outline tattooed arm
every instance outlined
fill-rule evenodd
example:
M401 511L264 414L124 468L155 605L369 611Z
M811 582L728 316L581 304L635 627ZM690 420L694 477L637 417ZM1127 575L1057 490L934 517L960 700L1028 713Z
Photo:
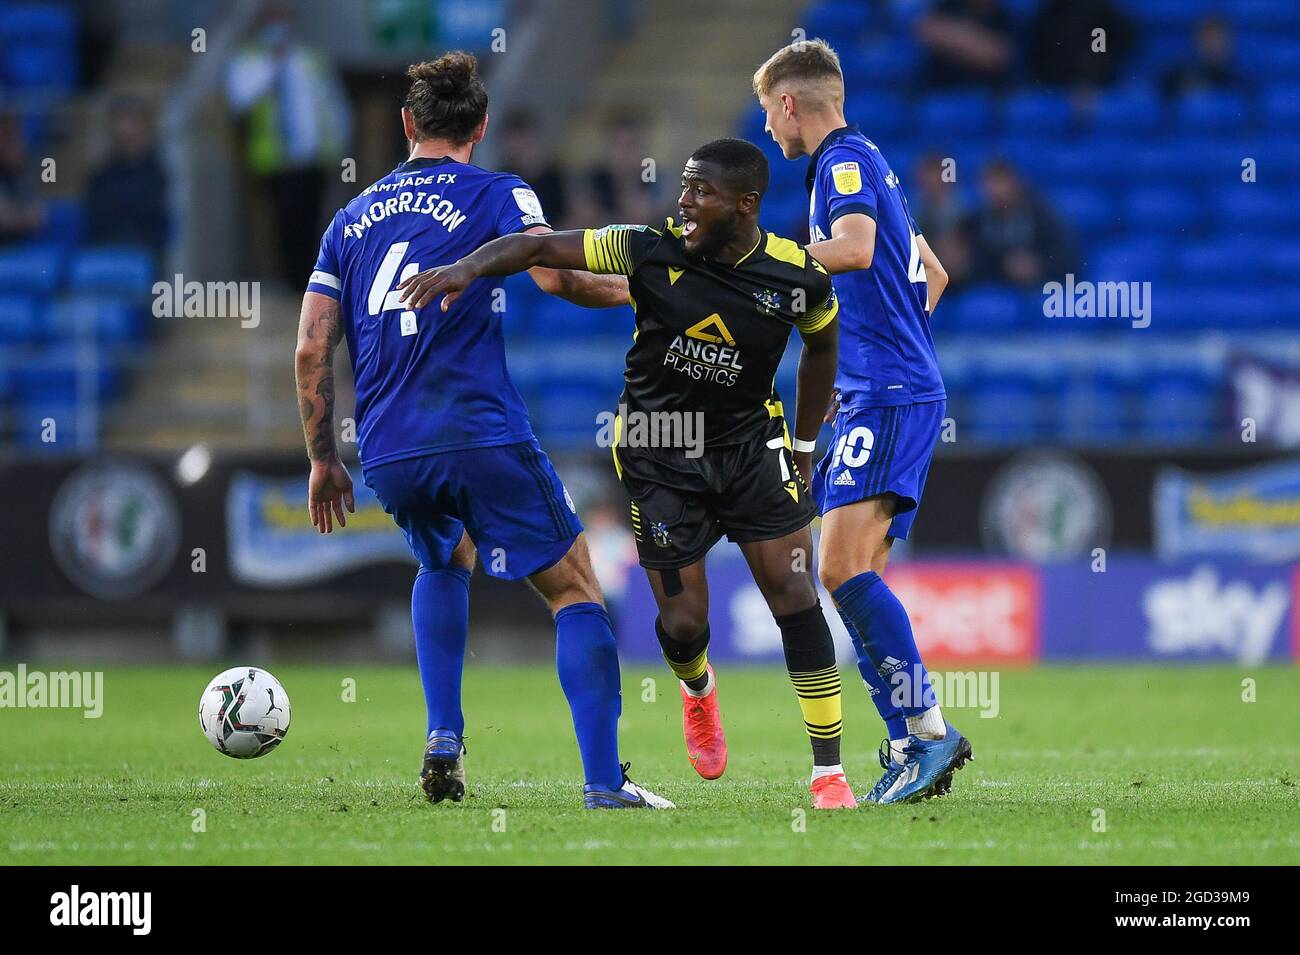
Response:
M295 359L298 400L311 467L309 487L309 511L313 525L322 533L331 533L335 517L341 527L346 525L344 506L350 513L355 511L352 481L338 454L333 427L335 388L333 361L342 333L339 302L328 296L310 291L305 294L302 306Z

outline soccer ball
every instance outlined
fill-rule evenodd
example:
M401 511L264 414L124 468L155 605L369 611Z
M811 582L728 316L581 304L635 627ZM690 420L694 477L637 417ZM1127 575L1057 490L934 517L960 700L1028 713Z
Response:
M290 702L286 692L278 680L267 671L253 667L235 667L222 672L211 681L200 699L199 708L200 727L210 743L222 753L235 758L245 759L263 756L277 746L287 733L290 725Z

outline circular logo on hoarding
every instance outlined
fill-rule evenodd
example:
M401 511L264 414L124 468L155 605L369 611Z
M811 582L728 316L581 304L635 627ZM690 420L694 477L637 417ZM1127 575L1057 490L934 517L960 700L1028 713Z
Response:
M995 475L984 498L981 516L982 533L986 546L992 551L1038 562L1062 560L1089 554L1093 548L1108 544L1111 526L1111 509L1105 489L1093 471L1079 457L1061 452L1033 452L1015 457Z
M123 599L136 596L156 584L170 566L176 554L179 537L179 520L176 505L168 487L152 472L135 464L112 462L87 465L71 474L56 494L50 513L50 537L53 554L65 574L81 589L101 599Z

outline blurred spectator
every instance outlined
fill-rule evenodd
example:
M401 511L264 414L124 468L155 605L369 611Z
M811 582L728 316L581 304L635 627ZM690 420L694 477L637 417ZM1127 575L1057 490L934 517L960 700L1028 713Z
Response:
M1096 88L1110 85L1115 81L1134 47L1135 34L1130 21L1107 0L1047 0L1038 13L1031 27L1029 54L1031 74L1041 83L1056 86ZM1094 51L1094 45L1104 41L1104 51ZM1105 31L1099 39L1094 37L1094 30Z
M10 244L30 238L43 226L45 219L44 205L39 197L36 184L37 174L27 155L26 138L21 118L16 112L8 111L0 115L0 244Z
M669 173L646 162L652 158L647 145L645 124L640 115L629 111L612 115L606 126L607 157L602 164L593 169L588 178L589 197L600 211L599 219L605 222L632 223L652 223L669 214L672 208L667 198L668 192L661 184L662 175L671 175L675 185L678 172L674 170Z
M1242 81L1235 68L1234 59L1233 39L1229 25L1222 18L1211 16L1201 20L1196 29L1196 49L1194 62L1167 72L1163 82L1166 93L1171 96L1179 96L1202 90L1229 89L1239 86Z
M226 91L231 108L246 119L246 162L249 171L264 189L273 215L280 255L279 274L292 287L303 287L315 261L322 227L322 201L328 176L338 174L338 164L350 139L350 109L335 65L295 37L292 10L275 5L266 14L258 38L236 56L227 74Z
M565 218L567 207L564 176L549 154L544 151L538 140L536 119L529 110L515 110L505 119L501 166L519 176L532 187L549 222L557 226Z
M995 160L985 166L982 175L983 206L975 213L972 226L974 249L973 278L984 281L1006 282L1023 287L1036 286L1075 270L1075 252L1073 242L1055 213L1043 198L1028 186L1010 162Z
M914 195L913 210L918 228L948 273L952 286L960 285L969 275L971 264L970 238L967 231L969 212L956 183L944 180L943 160L938 155L931 154L922 158L916 166L915 175L917 190Z
M166 235L166 175L158 159L152 113L144 103L137 100L121 100L111 108L109 152L103 164L91 174L87 186L87 228L89 241L93 243L138 245L149 248L159 262Z
M917 21L917 39L928 52L926 79L932 87L948 87L978 85L993 86L1002 84L1008 77L1012 64L1014 51L1010 19L999 0L939 0L934 10Z

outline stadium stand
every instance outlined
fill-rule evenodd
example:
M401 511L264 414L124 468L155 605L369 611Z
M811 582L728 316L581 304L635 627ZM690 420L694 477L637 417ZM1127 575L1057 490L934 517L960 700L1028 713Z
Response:
M963 437L977 443L1204 444L1226 439L1230 413L1225 393L1233 342L1258 344L1294 333L1300 289L1296 168L1300 169L1300 5L1290 0L1245 0L1227 5L1195 0L1152 0L1123 7L1137 40L1113 85L1092 90L1040 86L1031 78L1027 46L1042 0L1006 0L1018 52L1004 84L994 88L926 88L926 53L916 34L927 3L826 0L806 6L795 22L810 36L825 36L840 52L848 83L849 115L884 150L917 212L923 212L916 165L920 156L954 158L961 204L974 216L982 206L981 171L992 158L1009 160L1077 243L1079 281L1151 283L1151 326L1137 329L1124 319L1047 317L1040 281L1013 286L982 274L957 275L933 322L954 416L964 419ZM86 210L81 197L50 194L39 230L0 247L0 441L32 439L31 408L54 401L57 383L82 382L60 399L77 407L77 395L109 400L133 391L130 369L151 340L147 295L158 266L146 249L86 247ZM508 281L504 317L520 382L547 446L586 448L596 414L613 406L632 319L629 309L590 314L544 296L525 277ZM77 93L78 22L67 6L51 3L0 3L0 75L6 108L18 112L31 156L45 148L52 111ZM772 185L763 207L766 227L797 236L807 217L802 162L786 162L768 139L739 65L726 63L734 89L712 84L708 109L692 121L713 120L719 95L738 118L731 131L761 144L772 163ZM1208 16L1222 18L1238 51L1216 82L1185 89L1197 55L1197 31ZM631 75L656 52L643 23L610 69ZM1007 365L989 341L1025 351L1033 361ZM585 153L599 140L599 129L586 120L574 140ZM777 380L788 400L793 396L794 346ZM99 413L76 417L95 428ZM592 84L617 91L628 83Z

